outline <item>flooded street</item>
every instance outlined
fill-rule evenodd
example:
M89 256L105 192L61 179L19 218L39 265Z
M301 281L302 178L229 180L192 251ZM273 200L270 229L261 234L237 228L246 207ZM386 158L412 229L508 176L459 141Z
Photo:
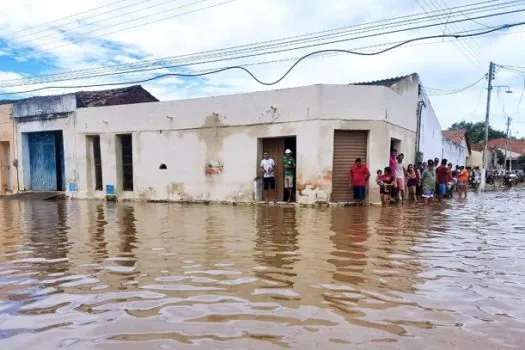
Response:
M252 206L218 206L134 203L106 203L90 201L0 201L0 349L150 349L269 349L286 348L309 349L392 349L500 349L525 347L525 255L524 188L505 192L470 195L467 201L456 200L427 208L422 206L318 209Z

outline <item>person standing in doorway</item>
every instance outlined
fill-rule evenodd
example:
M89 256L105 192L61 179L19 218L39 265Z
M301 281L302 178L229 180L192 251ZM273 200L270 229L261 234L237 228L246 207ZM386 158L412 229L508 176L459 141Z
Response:
M363 164L361 158L357 158L354 165L350 168L350 186L353 190L353 197L356 202L356 205L364 204L365 200L366 192L366 186L370 176L369 170L365 164Z
M396 184L399 195L403 204L404 201L405 185L406 169L403 161L404 159L404 154L400 153L397 157L396 168L395 172ZM398 199L398 197L396 197L396 202Z
M284 162L284 187L288 194L288 203L291 203L293 198L293 188L295 173L296 164L295 160L292 155L294 153L290 149L286 149L283 164Z
M275 186L276 188L274 173L276 165L274 161L266 150L263 154L263 159L261 162L260 168L263 173L263 181L265 197L266 204L270 203L269 202L269 194L271 193L272 200L275 201Z

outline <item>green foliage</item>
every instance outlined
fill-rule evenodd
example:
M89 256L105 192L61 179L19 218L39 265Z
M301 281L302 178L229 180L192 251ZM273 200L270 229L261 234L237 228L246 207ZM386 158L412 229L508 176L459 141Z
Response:
M504 165L505 163L505 156L503 152L499 149L496 149L497 164L498 163L500 165Z
M517 168L520 169L525 170L525 155L520 156L517 160Z
M449 130L465 129L468 136L471 144L479 143L484 141L485 131L485 126L484 122L479 122L475 123L463 121L452 124ZM489 133L488 138L489 140L501 138L505 138L506 136L505 132L498 130L494 129L489 126Z

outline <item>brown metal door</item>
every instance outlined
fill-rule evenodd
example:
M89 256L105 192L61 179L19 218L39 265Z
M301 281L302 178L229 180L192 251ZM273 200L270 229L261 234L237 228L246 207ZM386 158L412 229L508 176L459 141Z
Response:
M331 202L351 202L353 199L351 190L349 186L349 172L351 167L354 163L356 158L361 158L365 164L367 160L367 131L357 131L335 130L334 135L333 170Z
M284 138L271 138L267 139L263 139L263 152L269 152L270 157L275 160L276 166L275 174L276 190L276 198L278 201L282 201L284 197L284 168L283 157L285 149L285 142Z

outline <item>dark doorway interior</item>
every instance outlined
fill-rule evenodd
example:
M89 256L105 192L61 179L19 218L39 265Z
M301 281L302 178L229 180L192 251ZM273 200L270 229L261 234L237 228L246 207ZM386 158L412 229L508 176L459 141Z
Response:
M64 155L63 136L62 131L55 131L55 143L56 165L57 187L57 191L65 191L65 176Z
M133 181L133 165L132 142L132 135L130 134L119 135L121 143L122 167L122 189L125 191L133 191L134 186Z
M283 162L285 150L289 148L293 153L293 156L296 161L296 169L297 167L296 136L286 137L268 138L262 139L262 152L269 152L271 158L273 158L276 164L275 178L276 184L276 201L288 201L288 195L284 188L284 162ZM297 172L294 177L294 182L293 193L296 193L296 182ZM259 163L262 158L262 153L259 156ZM296 199L294 194L293 200Z
M93 136L93 153L95 180L95 190L101 191L103 190L102 177L102 167L100 141L100 136L96 135L97 136Z

